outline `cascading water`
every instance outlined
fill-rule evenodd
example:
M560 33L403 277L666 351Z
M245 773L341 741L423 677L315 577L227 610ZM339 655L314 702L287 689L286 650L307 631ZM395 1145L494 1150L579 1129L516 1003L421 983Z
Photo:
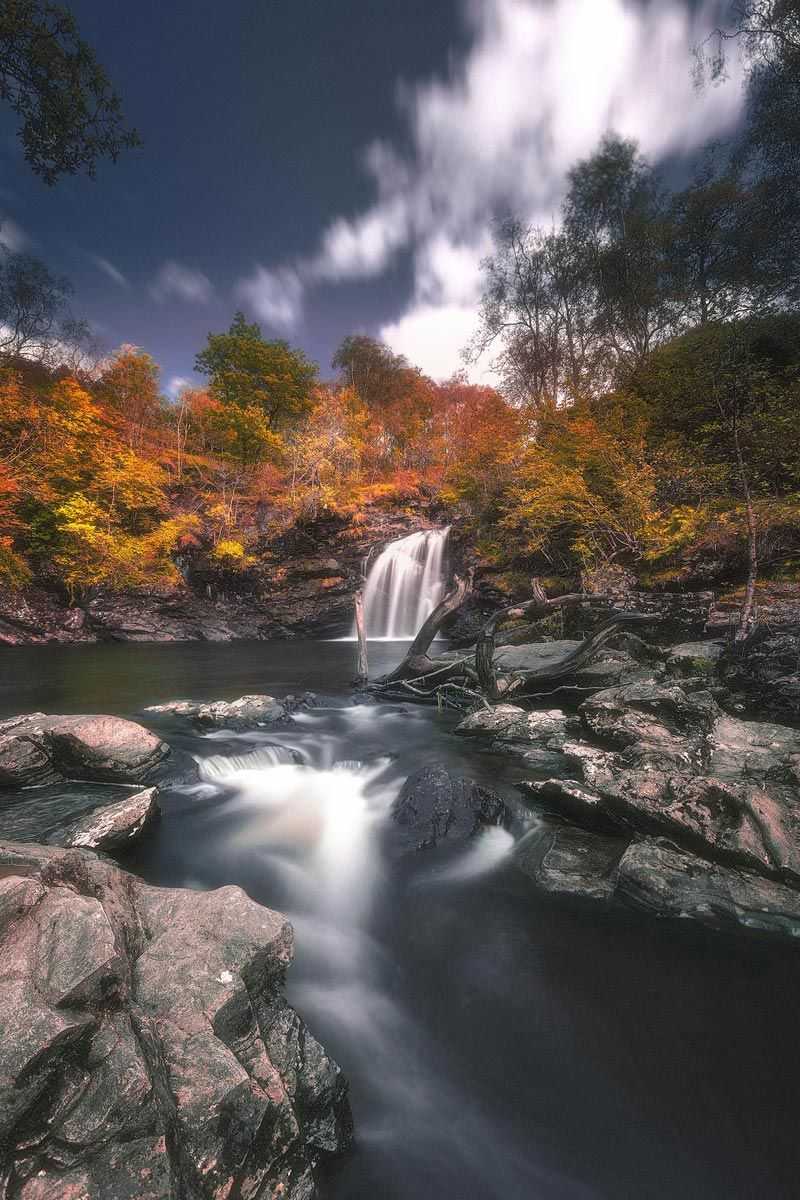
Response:
M388 544L369 569L364 594L365 625L367 637L371 639L400 640L412 639L423 622L440 601L444 593L443 558L449 528L418 532Z

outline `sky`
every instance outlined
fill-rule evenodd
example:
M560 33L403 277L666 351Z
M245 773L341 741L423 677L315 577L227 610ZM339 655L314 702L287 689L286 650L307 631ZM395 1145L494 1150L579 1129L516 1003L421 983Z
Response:
M692 81L692 50L720 20L722 0L225 0L139 0L133 5L71 0L70 6L123 100L126 117L140 132L144 147L100 168L95 179L70 178L48 189L23 164L10 117L0 117L0 238L9 248L30 250L73 281L75 315L88 318L106 350L125 342L142 346L161 364L164 389L173 395L184 382L196 382L192 364L209 331L225 329L239 307L271 337L284 337L319 362L324 379L341 338L356 331L376 336L437 379L462 368L461 352L475 331L482 261L490 249L492 222L508 212L549 227L556 217L567 171L611 130L636 139L652 162L688 161L704 142L731 134L741 116L742 88L735 61L725 84L698 92ZM488 377L488 362L470 368L475 378Z

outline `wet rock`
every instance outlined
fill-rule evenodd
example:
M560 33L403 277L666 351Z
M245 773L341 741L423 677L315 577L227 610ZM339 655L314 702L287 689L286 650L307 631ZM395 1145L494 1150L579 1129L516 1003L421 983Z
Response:
M611 900L616 888L618 866L628 844L626 839L615 836L603 836L544 816L533 830L528 832L515 847L513 858L515 865L543 891L577 896L597 900Z
M571 780L549 779L542 781L523 781L516 785L522 796L537 809L575 823L589 831L618 836L630 826L624 821L614 816L608 809L602 796L591 788Z
M687 854L666 842L646 840L632 843L619 862L617 892L623 900L661 916L692 918L714 927L741 926L753 930L793 938L800 938L800 893L782 884L745 871L724 867Z
M0 788L20 788L61 778L110 782L145 782L154 777L170 752L169 747L151 732L136 723L117 717L99 715L83 716L52 716L36 713L0 723Z
M0 788L20 788L47 783L58 778L59 774L54 767L50 756L43 745L22 728L26 718L14 718L0 723Z
M418 850L436 846L446 840L450 842L471 838L488 826L510 827L511 814L506 804L497 794L473 781L454 775L444 766L434 765L423 768L408 778L392 807L391 815L401 834L400 838L403 850Z
M285 722L289 719L287 707L271 696L261 694L245 695L233 701L196 702L188 700L172 701L161 705L151 706L143 710L148 715L172 715L187 719L198 729L227 729L242 730Z
M606 689L587 699L580 707L581 718L587 731L602 742L620 749L637 744L643 744L673 748L686 745L688 739L697 742L711 727L721 712L713 697L707 692L688 693L678 686L663 686L654 682L637 682L626 686Z
M313 1170L322 1156L343 1150L351 1139L351 1121L342 1074L282 998L283 975L292 958L292 929L281 915L253 903L235 886L204 893L149 887L89 851L57 849L0 842L0 1117L0 1173L8 1194L29 1200L71 1196L99 1200L109 1197L280 1196L285 1200L309 1200L315 1194Z
M153 787L144 790L116 802L99 807L48 838L49 843L69 847L78 847L109 852L122 851L139 839L145 831L160 815L157 797L158 789Z

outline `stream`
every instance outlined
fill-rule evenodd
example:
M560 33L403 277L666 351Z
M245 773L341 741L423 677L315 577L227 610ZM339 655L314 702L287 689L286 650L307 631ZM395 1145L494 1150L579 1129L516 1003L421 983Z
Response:
M249 692L318 693L320 703L280 730L196 735L175 721L145 722L200 761L200 781L162 791L163 819L123 865L155 884L205 889L235 882L256 900L289 913L296 932L296 960L288 979L288 996L350 1079L357 1148L327 1170L325 1200L745 1200L796 1196L798 1171L796 998L800 993L800 956L786 945L544 897L514 868L509 850L526 821L523 813L511 835L495 830L469 845L397 857L389 833L388 811L405 777L425 764L439 761L501 792L519 808L513 784L529 773L511 757L490 755L452 734L457 716L411 705L353 706L349 689L354 647L346 641L13 648L1 651L0 716L31 711L113 713L139 719L142 707L178 698L231 699ZM370 646L372 672L379 675L397 662L405 646L381 641Z

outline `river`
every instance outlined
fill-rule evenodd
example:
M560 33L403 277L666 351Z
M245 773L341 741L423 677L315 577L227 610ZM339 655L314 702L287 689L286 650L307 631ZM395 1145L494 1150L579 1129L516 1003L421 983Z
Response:
M404 778L423 764L440 760L514 797L513 783L525 773L514 761L480 752L453 735L454 716L414 706L352 706L348 690L354 648L348 643L282 642L18 648L0 651L0 713L102 711L136 718L143 706L181 697L230 699L252 691L283 695L314 689L322 703L279 732L200 737L169 721L156 726L168 740L201 759L201 783L170 788L162 794L163 819L126 865L153 883L201 888L238 883L256 900L288 912L296 929L297 955L288 983L289 997L350 1078L357 1133L357 1148L327 1173L325 1200L726 1200L795 1197L798 1189L797 999L800 994L800 955L782 945L537 896L508 858L510 839L500 832L471 847L399 857L393 854L386 813ZM401 653L397 644L372 645L372 672L388 669Z

